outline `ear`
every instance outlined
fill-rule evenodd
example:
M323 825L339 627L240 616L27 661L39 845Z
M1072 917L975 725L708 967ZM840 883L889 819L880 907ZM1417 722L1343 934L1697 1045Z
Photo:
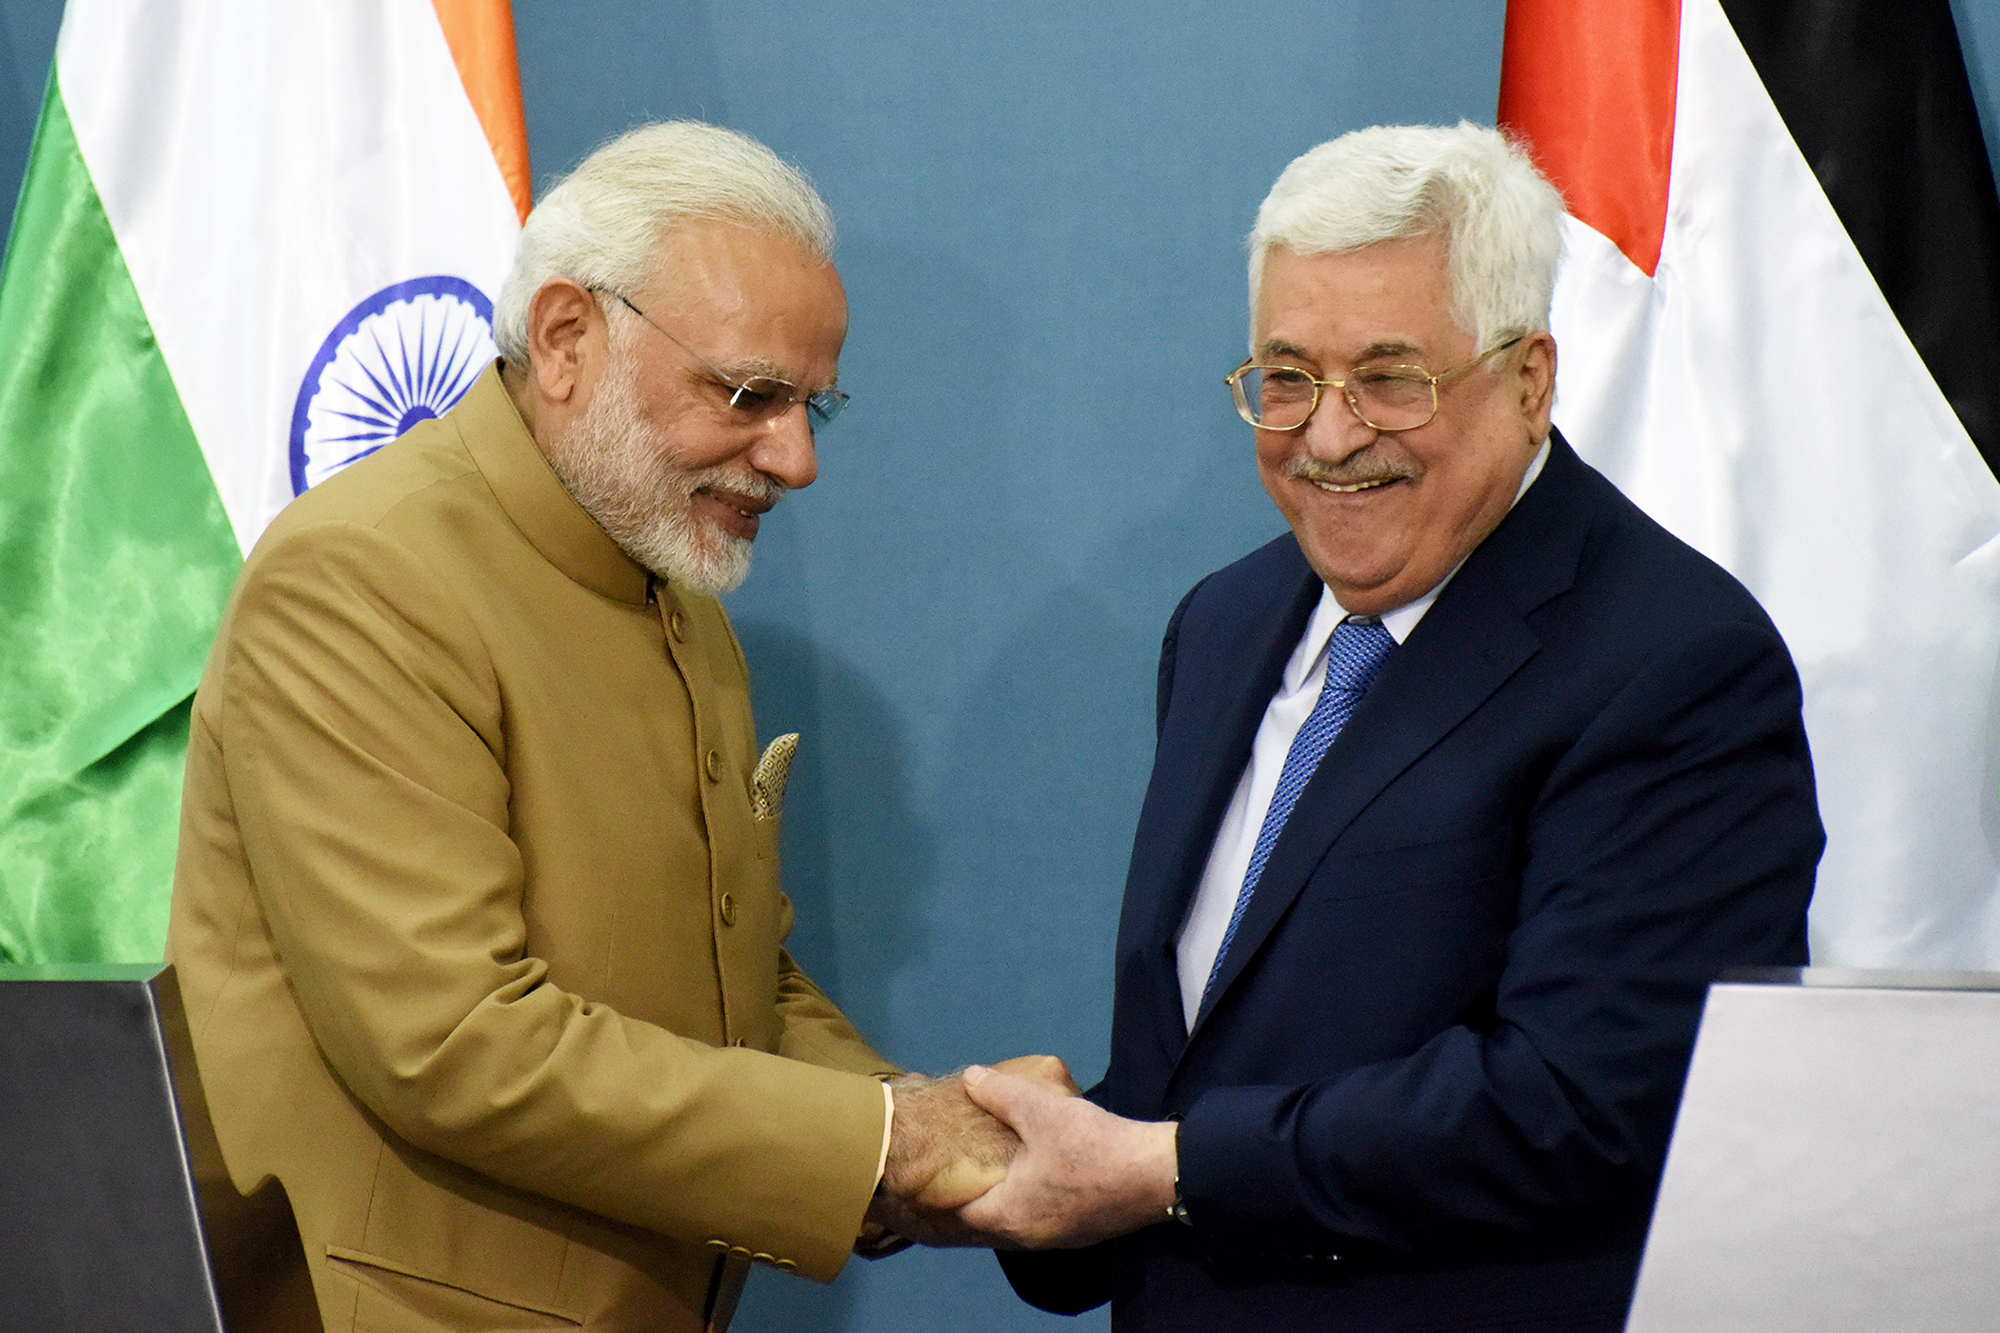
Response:
M1532 439L1539 442L1549 433L1557 360L1557 347L1552 335L1545 331L1534 331L1524 338L1518 361L1518 379L1521 413Z
M544 284L531 299L528 315L528 346L532 377L541 396L552 403L568 403L575 394L584 377L584 365L596 357L604 340L604 327L593 294L582 285L566 279L555 279Z

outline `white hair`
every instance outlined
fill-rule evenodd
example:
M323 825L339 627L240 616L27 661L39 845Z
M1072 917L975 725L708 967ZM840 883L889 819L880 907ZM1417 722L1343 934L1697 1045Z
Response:
M503 357L517 368L528 365L528 312L535 293L557 278L623 293L642 287L652 275L660 239L674 227L693 221L728 221L770 230L791 240L822 261L830 257L836 232L830 211L804 175L758 141L735 131L695 121L673 121L641 126L605 143L545 193L524 224L515 260L495 306L494 337Z
M1484 348L1509 335L1546 329L1562 244L1563 199L1521 148L1498 130L1462 121L1456 127L1380 126L1357 130L1317 146L1289 163L1262 204L1248 242L1251 310L1254 317L1265 259L1275 245L1303 256L1348 251L1393 239L1437 235L1446 245L1453 318Z

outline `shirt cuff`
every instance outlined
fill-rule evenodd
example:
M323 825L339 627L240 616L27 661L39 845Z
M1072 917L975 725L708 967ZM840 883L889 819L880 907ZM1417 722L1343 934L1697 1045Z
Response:
M881 1084L885 1105L884 1124L874 1187L879 1188L886 1171L886 1163L891 1141L895 1108L891 1086L886 1080Z

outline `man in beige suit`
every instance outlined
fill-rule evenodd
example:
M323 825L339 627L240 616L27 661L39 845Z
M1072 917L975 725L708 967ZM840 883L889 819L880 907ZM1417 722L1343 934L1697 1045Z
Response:
M777 882L781 757L759 766L743 656L715 595L741 581L762 512L816 475L813 430L845 401L834 385L847 316L825 207L804 179L751 139L679 122L637 130L598 151L534 211L496 314L502 359L453 410L306 494L279 517L246 562L197 697L169 940L218 1137L232 1181L246 1193L274 1177L289 1195L325 1328L338 1332L544 1328L692 1330L725 1325L752 1261L830 1281L855 1245L878 1185L936 1206L963 1200L1015 1142L948 1081L883 1084L895 1068L869 1048L782 949L792 912Z

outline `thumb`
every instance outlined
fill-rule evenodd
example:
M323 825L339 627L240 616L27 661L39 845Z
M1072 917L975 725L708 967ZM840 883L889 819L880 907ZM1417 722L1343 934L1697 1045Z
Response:
M1034 1083L985 1066L972 1065L962 1073L963 1086L969 1099L976 1105L1010 1127L1019 1135L1023 1123L1029 1118L1038 1097L1050 1095Z

